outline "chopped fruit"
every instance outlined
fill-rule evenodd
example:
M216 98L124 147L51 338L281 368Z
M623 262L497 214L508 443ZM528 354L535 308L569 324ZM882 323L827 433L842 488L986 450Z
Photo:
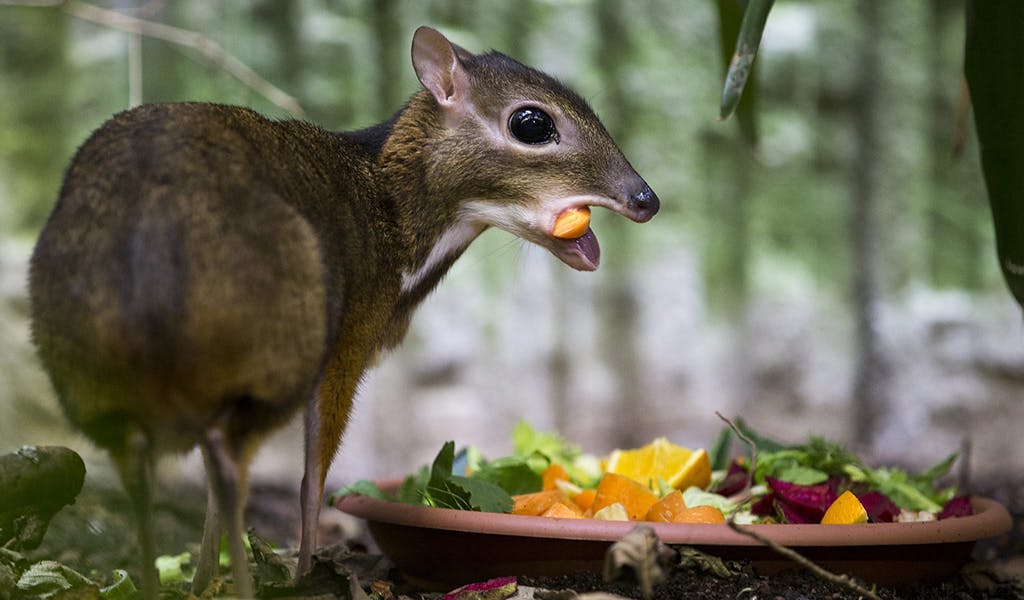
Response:
M512 497L514 503L513 510L513 514L536 516L540 515L547 510L553 505L562 501L566 497L560 490L549 490L532 493L517 495Z
M583 236L589 227L590 217L590 211L589 207L584 206L576 208L570 208L562 212L557 218L553 227L551 234L554 237L562 239L575 239Z
M715 524L721 524L725 523L725 518L722 512L718 509L711 506L702 505L690 508L686 508L673 516L672 522L677 523L692 523Z
M644 520L648 521L665 522L672 522L675 516L687 508L682 492L675 490L657 501L649 510L646 515Z
M771 492L766 506L757 509L767 509L771 515L777 513L783 517L785 522L793 524L815 524L820 523L827 509L837 499L837 492L828 481L818 484L810 485L798 484L766 476L765 480Z
M669 485L677 489L685 489L691 487L706 488L711 482L711 468L710 459L705 449L701 448L694 451L684 465L670 477L665 480Z
M849 524L866 523L868 519L867 512L865 508L853 493L847 490L836 499L827 509L821 521L821 524Z
M584 489L572 499L583 511L591 509L594 503L596 495L596 489Z
M868 515L868 520L873 523L884 522L893 522L900 513L900 508L886 496L878 491L870 491L859 496L858 499L864 507Z
M559 502L554 504L539 516L547 517L568 518L578 519L583 518L583 512L570 501L568 502Z
M673 444L663 437L641 448L630 450L615 450L609 457L606 468L608 472L624 475L653 489L657 488L659 478L674 488L681 489L692 486L703 488L710 484L711 468L709 457L704 449L692 450Z
M554 481L555 488L562 491L569 499L573 499L583 491L583 488L567 480L559 480Z
M547 468L542 475L542 490L552 490L557 489L556 481L568 481L569 477L564 467L558 464L552 463Z
M963 517L973 515L973 510L969 496L958 496L947 501L940 513L937 515L937 519L941 520L952 517Z
M593 519L615 521L626 521L630 520L626 510L621 503L616 502L606 506L593 514Z
M628 477L614 473L609 472L602 477L598 484L592 509L596 514L609 505L616 503L622 504L630 520L642 520L649 510L658 500L657 495L643 485Z

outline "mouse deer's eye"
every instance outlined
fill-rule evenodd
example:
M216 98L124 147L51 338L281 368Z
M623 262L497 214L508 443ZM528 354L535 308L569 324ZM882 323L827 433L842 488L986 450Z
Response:
M516 139L524 143L534 145L545 144L555 139L556 131L553 120L548 114L538 108L530 107L524 107L513 112L509 120L509 129Z

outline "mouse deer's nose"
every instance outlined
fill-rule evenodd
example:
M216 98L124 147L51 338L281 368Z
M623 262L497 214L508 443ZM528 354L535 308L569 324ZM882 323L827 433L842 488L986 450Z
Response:
M652 218L658 211L660 207L660 201L658 197L645 182L640 189L628 196L628 207L634 211L637 222L644 222Z

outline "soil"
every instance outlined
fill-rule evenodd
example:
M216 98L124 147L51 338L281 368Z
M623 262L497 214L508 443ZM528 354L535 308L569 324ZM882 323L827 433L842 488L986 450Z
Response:
M98 581L109 580L112 569L124 568L138 581L138 554L129 504L120 489L97 489L86 486L76 503L64 509L53 520L41 547L25 554L32 560L57 560ZM1006 536L980 543L974 552L974 561L955 577L933 585L876 590L877 596L887 599L1024 599L1024 481L987 486L977 492L996 498L1009 508L1016 525ZM654 590L654 599L698 598L765 599L853 599L861 597L849 589L802 571L791 571L764 578L747 566L733 576L723 578L703 572L674 572ZM155 512L160 554L177 554L189 549L194 552L201 532L205 493L200 489L180 489L158 501ZM256 487L251 491L247 520L261 536L281 546L293 545L297 530L296 515L297 499L292 491L270 487ZM579 573L556 577L519 579L520 584L552 590L572 590L578 593L602 591L630 598L641 598L637 585L628 581L605 583L599 574ZM380 570L378 565L370 576L366 571L360 581L367 588L372 582L367 577L379 578L376 589L414 597L436 597L404 581L399 572ZM365 532L354 535L353 522L338 512L339 525L334 532L322 531L321 543L331 543L331 536L343 531L347 545L357 557L374 549ZM364 556L363 564L379 564L370 556Z

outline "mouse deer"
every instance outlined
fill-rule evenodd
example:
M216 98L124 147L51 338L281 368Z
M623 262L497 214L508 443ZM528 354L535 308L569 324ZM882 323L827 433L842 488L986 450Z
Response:
M414 311L473 240L493 226L545 248L570 267L588 272L599 267L598 241L582 211L601 206L641 223L658 212L659 198L630 165L587 103L563 84L498 52L473 55L429 27L420 27L412 40L412 64L423 87L390 120L363 130L337 133L306 122L270 120L246 108L203 103L146 105L117 114L83 143L69 166L55 207L42 232L31 261L30 282L34 342L69 420L111 455L137 514L146 597L155 599L158 586L150 504L154 456L200 446L209 483L206 523L193 588L198 594L214 578L221 530L227 534L236 595L250 598L254 592L242 539L248 464L261 439L304 407L305 445L299 575L310 571L326 474L340 443L358 383L378 355L401 342ZM564 214L575 215L572 227L555 227Z

